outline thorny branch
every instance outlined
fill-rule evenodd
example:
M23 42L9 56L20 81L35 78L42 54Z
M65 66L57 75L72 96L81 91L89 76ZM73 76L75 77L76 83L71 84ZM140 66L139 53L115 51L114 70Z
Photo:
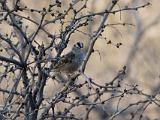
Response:
M129 112L129 109L135 106L139 107L139 103L144 106L141 114L143 114L152 101L156 106L160 106L160 104L157 95L152 96L139 89L137 85L131 85L124 89L121 87L125 78L127 66L123 67L112 80L107 82L103 85L99 84L92 77L88 77L85 72L90 57L94 51L95 42L99 42L98 38L103 38L102 34L107 26L122 25L120 26L134 25L130 23L108 23L110 15L125 11L136 11L142 8L144 8L150 5L150 3L146 3L132 7L128 6L120 9L114 9L119 2L119 0L111 0L104 11L100 12L87 12L89 8L88 5L90 0L81 0L63 3L59 0L50 1L49 5L41 9L33 9L23 3L22 0L13 0L11 5L9 0L0 0L0 21L2 25L7 24L11 30L8 32L1 30L0 35L0 53L1 51L0 60L1 67L0 76L0 81L6 86L1 86L0 91L3 95L3 101L0 106L0 119L11 119L15 120L23 117L26 120L43 120L47 118L57 119L59 118L63 120L68 119L74 119L79 120L84 119L86 120L90 118L90 114L94 110L101 115L105 115L100 118L112 119L120 115L124 112ZM71 75L67 75L67 82L63 85L55 80L52 61L57 61L62 58L62 53L69 45L73 36L78 32L83 34L89 38L89 46L87 46L87 51L82 65L80 70ZM140 95L146 98L134 103L131 103L127 106L122 108L120 104L124 97L131 95ZM62 87L60 90L55 90L51 97L47 98L45 92L46 84L51 80ZM82 30L88 26L91 22L95 21L97 17L102 18L92 35ZM112 105L109 110L104 109L104 105L108 105L113 101L118 99L117 109L115 111ZM80 109L80 106L84 106L86 113L79 116L74 113L74 109ZM60 28L54 28L56 32L53 32L47 28L53 25L60 25ZM64 106L60 109L55 108L61 104ZM86 87L90 82L91 88ZM35 20L33 16L37 16L38 20ZM69 5L65 9L64 4ZM35 25L34 28L31 24ZM55 54L52 54L54 50ZM82 90L86 88L86 91ZM61 9L64 7L65 10ZM79 77L83 76L83 78Z

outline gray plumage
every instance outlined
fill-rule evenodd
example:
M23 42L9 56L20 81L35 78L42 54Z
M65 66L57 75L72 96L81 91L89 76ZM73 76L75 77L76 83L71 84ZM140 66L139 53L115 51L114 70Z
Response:
M83 61L84 57L84 52L82 51L83 45L83 43L79 42L78 42L75 44L74 45L71 51L68 53L62 56L59 60L54 67L55 70L61 72L69 74L71 74L77 70L78 70L78 69L81 65Z

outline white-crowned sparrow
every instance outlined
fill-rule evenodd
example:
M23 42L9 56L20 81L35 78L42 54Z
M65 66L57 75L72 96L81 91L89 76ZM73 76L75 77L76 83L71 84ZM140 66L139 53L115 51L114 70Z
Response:
M53 68L56 74L55 76L57 77L57 75L59 80L60 78L62 82L63 81L62 78L64 78L61 74L71 75L72 74L80 67L84 59L85 54L84 53L82 50L83 46L83 43L81 42L76 42L78 43L74 44L74 46L73 46L71 51L61 57L54 63Z

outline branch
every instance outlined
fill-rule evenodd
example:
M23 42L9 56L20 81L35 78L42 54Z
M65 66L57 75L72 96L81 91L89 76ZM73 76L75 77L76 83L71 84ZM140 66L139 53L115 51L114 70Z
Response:
M12 63L21 67L24 67L24 65L18 61L12 58L8 58L1 56L0 57L0 61L4 61L7 62Z
M88 61L90 56L92 53L94 45L97 39L101 33L102 31L100 30L102 30L105 23L110 13L108 12L107 13L106 12L102 21L95 34L91 37L91 41L87 52L86 56L82 65L81 71L83 71L84 72L87 62ZM112 4L109 9L109 10L107 11L111 11L115 5L116 5L119 0L115 0L115 2L112 2Z

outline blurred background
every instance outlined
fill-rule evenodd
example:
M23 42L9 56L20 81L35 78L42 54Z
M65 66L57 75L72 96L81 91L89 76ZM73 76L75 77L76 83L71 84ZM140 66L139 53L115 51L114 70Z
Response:
M110 14L107 24L127 23L132 25L108 25L105 29L102 35L96 42L94 48L95 51L91 56L87 64L85 73L97 83L102 85L112 80L123 67L123 66L127 66L127 74L120 89L124 89L129 87L131 85L138 85L139 89L148 94L155 94L160 91L160 45L159 40L160 36L159 32L160 26L160 17L159 6L160 8L159 0L120 0L118 4L114 7L114 11L115 10L127 7L125 6L131 7L140 6L145 4L149 2L152 5L133 11L124 11L114 14ZM70 49L76 41L83 41L87 50L89 38L85 33L90 33L94 32L99 24L101 19L102 18L98 17L88 26L80 29L80 31L76 31L71 37L68 47L65 49L64 54ZM83 14L90 13L100 12L106 9L110 4L110 0L88 0L87 7L83 12ZM52 1L50 0L22 0L23 6L26 6L30 9L42 9L48 6ZM160 120L160 108L154 105L150 105L144 113L144 120L151 119L151 120L158 119ZM48 98L52 96L55 91L60 89L60 86L52 80L48 80L45 89L45 97ZM83 1L79 0L61 0L62 4L61 8L58 8L54 11L62 11L66 10L71 2L75 3L78 2L75 7L76 9L82 5ZM120 109L129 104L143 99L143 97L131 95L124 98L120 105ZM46 25L45 29L51 33L59 34L60 28L61 23L56 22L58 23ZM40 43L48 44L48 37L42 30L36 38L36 40ZM116 108L118 99L109 102L101 107L107 111L108 107L112 112ZM39 14L27 12L23 12L23 16L29 16L36 21L40 20ZM0 32L10 34L11 28L4 23L0 25ZM38 27L32 23L25 21L24 23L29 26L28 29L29 32L32 32ZM95 120L100 119L98 115L95 111L90 115L90 120ZM129 114L125 113L116 118L116 120L125 119L127 120L129 118ZM78 115L82 114L84 107L74 110ZM72 17L72 13L69 13L66 19L66 24ZM7 86L5 82L2 82L0 87L5 87ZM122 43L122 46L116 47L117 43ZM47 15L48 19L52 19L52 16ZM111 45L106 43L111 40ZM1 42L1 45L5 47L5 44ZM1 103L3 102L3 99L0 99ZM59 106L56 108L60 110ZM7 83L11 84L12 82Z

